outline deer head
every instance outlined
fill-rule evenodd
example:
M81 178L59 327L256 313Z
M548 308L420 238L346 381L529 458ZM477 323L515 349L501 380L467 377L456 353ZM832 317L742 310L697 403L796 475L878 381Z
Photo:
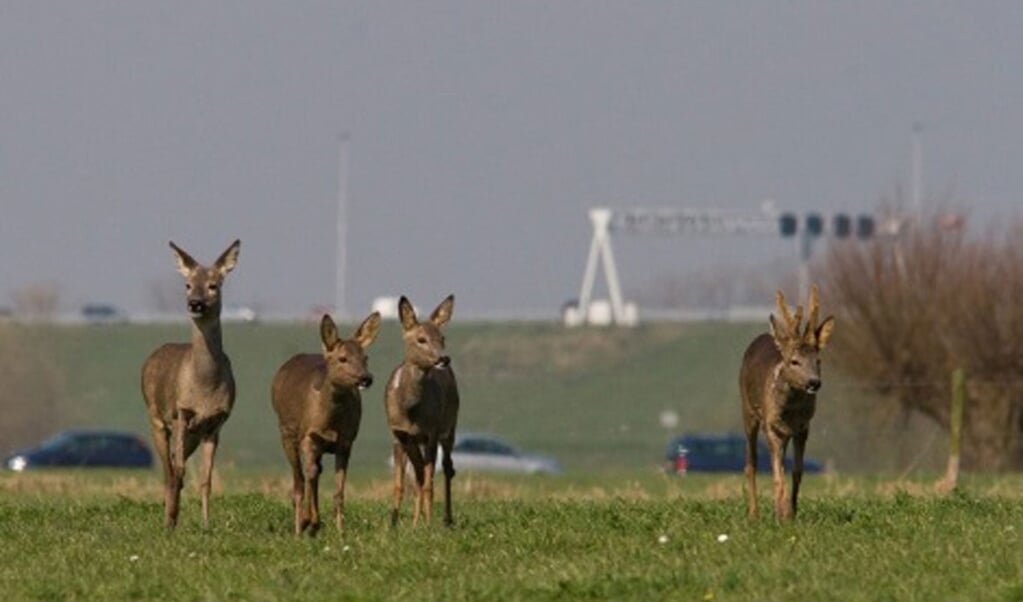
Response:
M378 312L373 312L360 325L351 339L345 341L340 337L336 324L327 313L322 317L320 331L327 378L335 387L344 388L357 387L362 390L373 384L373 376L368 370L368 357L365 350L375 339L379 329L381 316Z
M449 294L432 313L428 321L420 322L410 301L403 295L399 301L399 314L402 327L406 361L424 370L435 367L447 367L451 360L445 353L445 338L440 329L450 320L453 310L454 296Z
M175 255L179 272L186 279L186 297L188 313L195 320L219 319L221 308L221 288L226 275L236 267L240 246L240 240L235 240L210 267L203 266L187 253L172 242L169 243Z
M803 306L797 306L794 315L790 313L783 294L779 289L777 293L777 304L782 323L772 314L770 318L771 334L782 357L779 373L779 378L790 387L810 393L815 393L821 388L821 379L819 353L828 344L834 325L834 319L831 315L818 324L819 306L819 294L817 286L813 286L809 298L809 317L805 324L801 324L803 315Z

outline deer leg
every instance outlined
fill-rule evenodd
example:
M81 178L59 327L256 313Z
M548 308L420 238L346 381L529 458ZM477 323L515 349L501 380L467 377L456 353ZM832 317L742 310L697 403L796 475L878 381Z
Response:
M445 513L444 524L449 527L454 525L452 510L451 482L455 475L455 471L451 456L451 452L453 444L453 438L448 438L442 442L443 456L442 463L445 479Z
M335 486L334 505L335 521L339 533L343 532L344 518L344 495L346 476L351 450L350 446L341 445L337 448L335 459Z
M779 522L787 521L790 517L790 509L786 503L786 491L784 469L784 459L788 438L770 431L767 437L771 455L772 472L774 491L774 502L776 517Z
M215 455L219 438L219 433L214 433L202 440L202 464L200 477L200 490L203 525L204 529L208 529L209 525L209 500L211 491L212 475Z
M171 441L173 448L171 452L171 466L172 478L167 494L168 499L167 510L167 525L172 528L177 525L180 505L180 494L184 483L185 473L185 460L187 456L185 451L187 427L189 413L183 410L179 410L175 413L173 425Z
M756 487L756 477L758 460L757 455L757 440L759 427L758 423L746 424L745 432L746 438L745 462L744 471L747 483L747 491L748 519L756 519L758 515Z
M792 476L791 513L792 518L795 518L797 513L798 497L803 473L805 448L808 436L808 430L795 434L794 441L794 456Z
M437 444L434 440L434 442L428 442L424 457L424 484L423 489L425 494L424 505L426 523L431 525L434 499L434 480L436 472Z
M391 527L396 527L398 520L403 493L405 466L406 460L402 444L398 442L394 442L392 452L394 475L393 504L391 515Z
M309 438L304 438L300 448L305 479L304 484L304 498L306 506L303 523L308 525L310 535L315 535L319 529L320 525L318 506L318 480L321 469L320 452L313 441Z
M170 454L170 446L171 432L169 428L162 423L158 424L154 423L152 427L153 441L164 472L165 514L165 526L171 529L174 525L174 521L172 521L171 510L175 502L173 494L174 486L174 474Z
M304 480L298 446L289 438L282 436L282 444L287 460L291 466L293 479L291 496L292 500L294 519L294 535L300 536L305 526L302 521L302 507L304 488Z
M417 526L422 515L424 502L425 469L424 462L419 446L413 442L404 444L404 452L412 465L413 470L416 482L416 495L413 510L413 527Z

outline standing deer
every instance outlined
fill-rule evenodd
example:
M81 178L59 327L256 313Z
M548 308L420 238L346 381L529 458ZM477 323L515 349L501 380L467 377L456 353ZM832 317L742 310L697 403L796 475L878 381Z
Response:
M445 526L453 525L451 493L451 481L455 474L451 453L455 435L459 405L459 397L450 359L445 353L445 338L440 329L451 319L455 296L450 295L440 303L426 322L419 322L411 303L403 295L399 302L399 315L403 331L404 359L391 375L385 393L385 406L388 422L393 438L394 502L391 517L392 527L397 525L402 498L406 458L411 464L416 478L416 495L413 514L413 526L417 525L422 514L428 524L432 520L433 485L438 445L443 449L443 468L445 479Z
M363 321L351 340L342 340L331 316L324 314L319 327L323 354L297 354L283 364L274 377L271 390L272 404L277 415L284 452L292 468L293 484L294 532L299 537L306 528L314 536L320 527L318 496L319 475L322 471L321 459L324 453L335 454L335 487L334 505L335 521L339 532L343 530L344 516L343 510L345 481L352 445L357 436L362 414L361 389L370 387L374 379L368 370L366 350L376 337L380 326L380 313L374 312Z
M213 466L220 430L230 414L235 400L235 384L229 359L223 350L220 318L221 308L221 290L225 276L236 267L241 242L236 239L210 267L204 267L171 241L170 245L176 258L179 273L185 278L187 310L192 322L192 343L167 343L157 349L146 359L142 369L142 391L148 411L155 446L164 470L166 527L173 528L177 523L181 489L183 485L186 459L202 444L202 459L200 486L203 526L209 527L209 500Z
M819 310L818 289L814 285L809 297L809 318L805 326L801 326L803 307L798 306L793 317L790 313L781 290L777 292L777 306L784 323L779 324L772 313L770 320L771 332L762 334L751 343L744 354L739 379L746 439L745 474L747 480L748 514L751 519L757 516L756 476L758 431L762 425L770 452L773 480L775 515L780 522L796 516L798 495L803 471L803 461L810 423L816 409L816 395L821 386L819 353L827 344L834 326L834 318L829 316L817 324ZM794 461L792 473L792 491L790 504L786 505L785 479L783 461L790 438L794 440Z

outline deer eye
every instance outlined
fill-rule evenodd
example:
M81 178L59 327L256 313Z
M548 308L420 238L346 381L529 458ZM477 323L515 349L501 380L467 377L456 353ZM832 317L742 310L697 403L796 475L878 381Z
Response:
M338 363L345 364L343 363L347 363L348 359L348 358L343 356L338 358Z
M801 362L797 359L793 359L789 361L792 366L800 366L801 364Z
M192 284L190 283L186 283L185 285L186 291L188 291L192 290Z
M210 283L207 287L210 292L216 292L218 289L218 285L214 283Z
M427 343L427 339L424 337L419 337L417 340L419 344L425 344Z

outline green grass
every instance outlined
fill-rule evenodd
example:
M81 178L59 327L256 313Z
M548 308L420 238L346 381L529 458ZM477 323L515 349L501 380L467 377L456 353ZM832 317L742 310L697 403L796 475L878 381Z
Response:
M751 524L745 519L739 477L670 479L654 476L588 476L570 480L485 479L462 475L456 481L456 526L412 529L406 520L395 532L387 528L385 483L356 478L348 506L348 528L341 538L329 523L319 537L295 539L290 533L291 511L279 482L237 473L214 497L212 528L200 530L194 488L187 489L181 527L173 534L164 533L156 477L116 473L41 473L0 476L0 589L8 600L281 600L759 600L1023 600L1023 480L1017 478L970 480L962 491L947 497L935 496L927 484L809 477L798 522L780 527L767 517Z

